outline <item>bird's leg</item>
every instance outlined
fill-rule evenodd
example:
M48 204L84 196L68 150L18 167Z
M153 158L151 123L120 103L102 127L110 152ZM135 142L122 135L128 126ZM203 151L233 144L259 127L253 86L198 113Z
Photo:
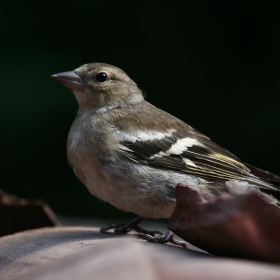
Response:
M117 223L110 224L101 228L100 231L102 233L108 233L108 232L110 229L114 229L114 233L118 235L125 234L131 231L131 230L135 230L137 232L145 235L146 234L147 234L152 237L156 234L161 234L162 236L162 233L158 231L152 231L146 230L138 226L139 222L140 223L147 219L146 218L138 217L135 218L127 222Z
M146 233L138 233L138 235L140 238L145 240L149 242L156 243L164 244L168 242L172 243L172 244L180 246L187 249L188 248L187 243L174 238L174 233L171 231L169 231L164 234L162 234L159 236L155 237Z
M174 238L174 233L170 231L169 231L164 234L161 233L163 232L157 231L150 231L142 228L138 225L146 219L147 218L137 217L127 222L117 223L110 224L101 228L100 231L102 233L108 233L109 229L114 229L114 233L118 235L126 234L132 230L134 230L138 233L138 237L145 240L149 242L156 243L164 244L168 242L172 243L172 244L180 246L184 248L188 248L187 243ZM155 234L159 234L159 236L155 237Z

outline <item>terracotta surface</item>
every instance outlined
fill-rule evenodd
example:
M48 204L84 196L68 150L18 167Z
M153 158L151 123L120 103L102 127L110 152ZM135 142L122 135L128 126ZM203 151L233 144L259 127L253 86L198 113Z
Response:
M99 233L97 228L55 227L24 232L0 238L0 280L25 279L51 280L56 279L66 280L110 279L145 279L149 280L158 279L209 279L213 280L226 279L280 279L280 267L261 263L251 262L217 258L207 255L173 246L148 243L129 236L118 237L112 234L104 235Z

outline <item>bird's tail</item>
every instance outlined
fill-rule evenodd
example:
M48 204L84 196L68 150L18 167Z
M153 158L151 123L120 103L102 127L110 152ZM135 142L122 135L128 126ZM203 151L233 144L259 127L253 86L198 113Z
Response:
M249 168L251 172L254 176L253 177L255 178L250 178L247 180L253 182L251 183L255 183L261 188L262 188L273 191L280 191L280 186L278 185L273 184L275 183L279 183L280 181L280 176L279 176L267 171L265 171L261 169L246 163L244 163L245 166Z
M246 167L250 168L251 173L260 179L258 183L259 183L260 188L263 188L269 191L280 191L280 186L276 184L280 182L280 176L274 174L270 172L266 171L245 163ZM269 193L262 193L262 196L269 202L278 210L280 211L280 201Z
M248 167L252 173L258 177L267 181L274 182L280 182L280 176L274 174L270 172L266 171L263 170L246 163L245 162L246 167Z
M280 210L280 201L276 201L278 202L276 204L272 204L272 206L274 206L279 212Z

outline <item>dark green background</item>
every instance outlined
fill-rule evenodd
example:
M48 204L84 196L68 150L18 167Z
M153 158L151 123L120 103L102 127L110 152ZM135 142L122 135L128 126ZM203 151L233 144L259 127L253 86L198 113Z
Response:
M68 132L77 110L77 105L71 91L50 78L51 74L73 69L87 62L104 62L115 65L125 70L147 94L147 100L184 120L230 150L244 161L279 174L280 96L280 72L279 68L280 52L280 32L279 1L124 1L27 1L2 2L0 11L1 49L0 87L1 91L0 114L1 124L1 188L25 198L42 198L58 213L112 218L127 215L92 197L83 185L76 179L67 163L65 145Z

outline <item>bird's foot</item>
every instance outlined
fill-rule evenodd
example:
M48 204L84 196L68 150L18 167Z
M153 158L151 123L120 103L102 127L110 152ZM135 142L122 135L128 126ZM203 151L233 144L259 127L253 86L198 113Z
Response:
M186 242L182 241L179 240L174 238L174 233L170 231L169 231L164 234L162 232L158 231L152 231L141 228L138 224L142 222L147 219L141 217L137 217L127 222L116 223L110 224L101 228L100 231L102 233L109 233L109 230L114 229L114 233L118 235L122 235L134 230L138 233L138 237L149 242L156 243L164 244L169 242L175 245L182 246L180 247L186 248L188 247ZM156 236L154 235L159 234L159 236L154 237Z
M139 217L137 217L127 222L117 223L110 224L101 228L100 231L102 233L109 233L107 232L111 229L114 229L114 233L118 235L126 234L132 230L134 230L139 233L146 234L153 237L156 234L161 234L162 236L162 233L158 231L151 231L141 228L141 227L137 225L145 220L145 218Z
M175 245L180 246L186 249L188 248L188 246L186 242L178 240L179 239L174 238L174 233L171 231L169 231L164 234L158 235L160 236L155 237L149 234L145 233L138 233L138 235L140 238L145 240L149 242L155 243L164 244L169 242Z

